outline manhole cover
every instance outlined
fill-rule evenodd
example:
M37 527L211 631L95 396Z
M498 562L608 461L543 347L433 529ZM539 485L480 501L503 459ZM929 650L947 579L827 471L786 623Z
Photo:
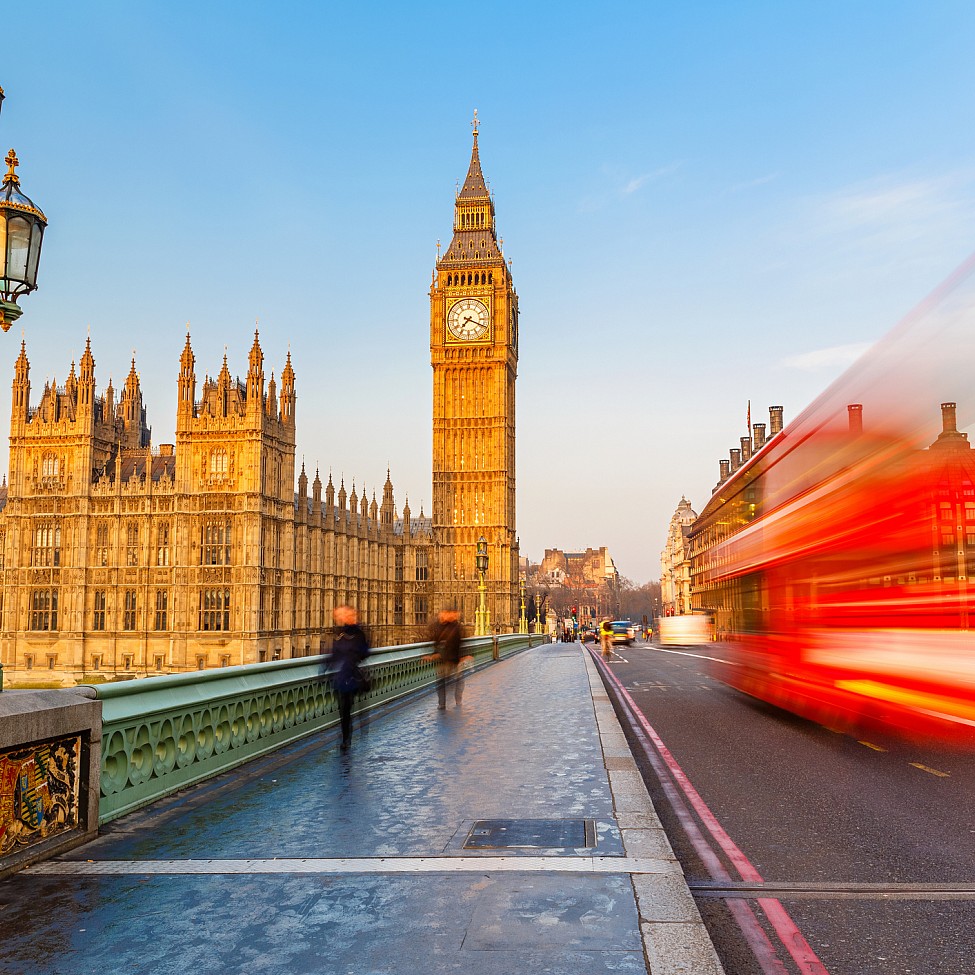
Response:
M596 846L596 828L594 819L576 820L485 820L475 822L464 844L465 849L495 849L518 848L563 849L592 848Z

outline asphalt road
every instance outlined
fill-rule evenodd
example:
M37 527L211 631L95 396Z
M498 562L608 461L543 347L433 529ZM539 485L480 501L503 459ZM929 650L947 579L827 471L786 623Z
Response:
M631 739L652 796L729 975L823 975L975 975L975 755L906 744L876 736L860 741L752 700L709 677L707 657L721 654L718 645L665 649L640 643L620 649L610 666L651 730L631 715ZM664 747L652 745L654 732Z

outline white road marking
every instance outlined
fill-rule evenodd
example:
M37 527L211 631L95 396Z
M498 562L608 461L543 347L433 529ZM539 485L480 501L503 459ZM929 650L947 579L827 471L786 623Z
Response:
M152 860L108 860L94 861L50 860L30 867L23 873L37 875L213 875L236 874L363 874L543 872L554 873L619 874L673 874L674 861L648 858L573 856L497 856L465 857L440 856L430 857L292 858Z
M704 659L731 665L737 665L735 662L707 655L667 649L654 647L654 650L661 653L668 653Z

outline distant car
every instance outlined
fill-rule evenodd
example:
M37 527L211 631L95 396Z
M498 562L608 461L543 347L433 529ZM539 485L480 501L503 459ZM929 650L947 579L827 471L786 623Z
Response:
M628 620L617 620L610 623L613 633L612 642L615 644L620 643L628 645L632 642L635 637L635 628L633 623Z

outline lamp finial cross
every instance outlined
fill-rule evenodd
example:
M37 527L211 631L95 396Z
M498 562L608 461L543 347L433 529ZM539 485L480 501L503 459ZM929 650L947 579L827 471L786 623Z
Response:
M9 182L18 185L19 183L19 178L16 174L16 167L19 163L19 160L14 149L12 147L7 154L4 161L8 164L8 170L3 180L4 184Z

